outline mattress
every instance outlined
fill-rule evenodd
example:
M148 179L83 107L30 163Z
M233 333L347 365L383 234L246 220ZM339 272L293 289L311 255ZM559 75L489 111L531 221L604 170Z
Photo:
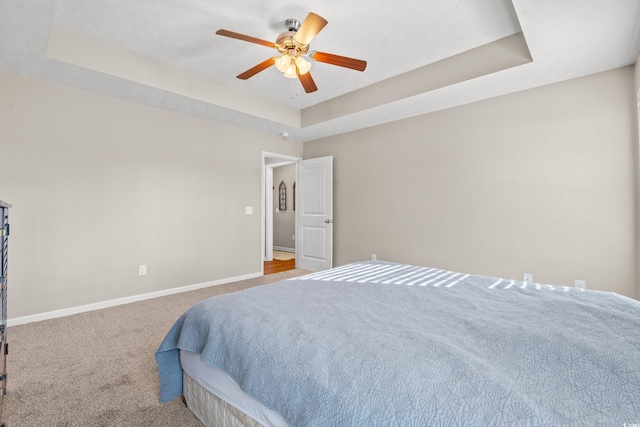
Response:
M222 371L201 361L200 354L182 350L179 355L182 368L188 376L188 380L195 382L199 387L190 384L189 393L184 392L188 405L201 421L207 425L214 425L219 426L223 425L221 419L223 413L228 420L224 423L230 425L234 422L241 423L238 425L250 425L251 420L247 420L247 416L255 421L254 425L260 425L268 427L287 427L288 425L278 414L242 391L235 381ZM217 409L219 404L209 395L217 397L232 407L223 406L223 410ZM233 407L239 411L234 411Z
M187 405L191 411L202 423L206 427L261 427L261 424L238 409L219 398L202 387L185 372L183 373L184 393L184 398Z
M250 288L240 292L213 297L196 304L175 322L156 353L163 402L183 394L183 375L179 354L183 350L201 354L200 360L225 372L245 393L280 415L290 426L361 425L371 426L476 425L622 425L640 420L640 302L616 294L473 275L425 267L379 262L361 262L277 283Z

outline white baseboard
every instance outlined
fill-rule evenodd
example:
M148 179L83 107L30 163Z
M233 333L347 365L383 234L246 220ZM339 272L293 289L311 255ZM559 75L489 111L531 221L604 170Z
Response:
M28 323L52 319L115 306L175 294L238 281L251 279L262 276L262 272L249 274L223 279L159 291L137 295L74 307L10 319L7 320L7 326L15 326Z
M278 246L273 246L273 249L276 250L293 253L295 253L295 248L290 248Z

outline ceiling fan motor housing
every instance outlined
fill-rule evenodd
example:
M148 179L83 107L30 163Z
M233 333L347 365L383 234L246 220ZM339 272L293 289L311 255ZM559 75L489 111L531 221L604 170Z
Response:
M294 39L295 34L296 36L296 31L288 31L280 34L277 38L275 44L279 52L284 55L289 54L291 49L295 49L295 55L289 55L294 57L302 54L306 54L309 49L309 45L304 45L297 43Z

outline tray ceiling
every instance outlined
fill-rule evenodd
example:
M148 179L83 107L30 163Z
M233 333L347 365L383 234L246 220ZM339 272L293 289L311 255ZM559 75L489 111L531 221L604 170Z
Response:
M273 135L288 132L290 138L305 141L319 138L633 64L640 48L640 3L636 0L486 0L372 1L364 3L332 0L303 2L248 0L229 2L194 0L135 1L115 0L21 0L0 4L0 70L16 73L148 104ZM364 73L312 61L311 72L319 90L307 95L296 80L285 79L273 66L244 82L234 77L277 53L267 47L215 35L217 29L227 29L274 42L288 18L302 19L312 10L330 22L311 42L312 49L367 60L368 66Z

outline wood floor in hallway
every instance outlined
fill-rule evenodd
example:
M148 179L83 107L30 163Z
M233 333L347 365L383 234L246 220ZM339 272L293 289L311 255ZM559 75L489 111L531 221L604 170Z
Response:
M264 261L264 275L267 275L281 272L291 270L296 268L295 258L285 260L281 260L275 259L272 261Z

